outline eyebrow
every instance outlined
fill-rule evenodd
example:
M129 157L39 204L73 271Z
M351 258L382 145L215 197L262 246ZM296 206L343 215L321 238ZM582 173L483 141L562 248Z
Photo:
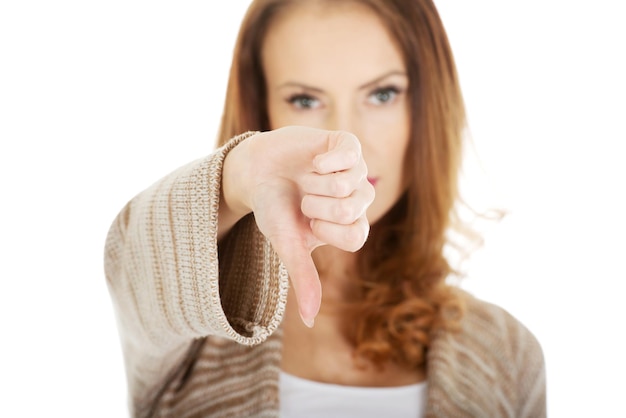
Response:
M398 70L393 70L380 76L371 81L364 84L359 87L359 90L365 89L379 83L381 81L389 77L397 75L398 76L403 76L407 77L407 76L406 72Z
M381 81L389 77L394 76L407 76L406 72L398 70L392 70L358 87L359 91L365 89L377 84ZM285 87L299 87L311 91L319 93L323 93L323 90L319 88L310 86L299 82L289 81L278 86L277 89L281 89Z

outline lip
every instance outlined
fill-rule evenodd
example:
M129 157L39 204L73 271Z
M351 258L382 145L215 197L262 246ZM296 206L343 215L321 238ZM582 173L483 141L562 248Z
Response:
M374 186L376 186L377 182L378 182L378 178L376 177L367 177L368 182Z

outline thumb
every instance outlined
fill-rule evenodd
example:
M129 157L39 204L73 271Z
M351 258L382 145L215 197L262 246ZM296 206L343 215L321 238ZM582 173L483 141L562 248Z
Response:
M274 243L274 247L286 268L290 278L296 297L301 318L307 327L311 328L319 311L321 303L321 284L319 279L319 275L311 256L311 251L305 243L295 243L289 240L281 240Z

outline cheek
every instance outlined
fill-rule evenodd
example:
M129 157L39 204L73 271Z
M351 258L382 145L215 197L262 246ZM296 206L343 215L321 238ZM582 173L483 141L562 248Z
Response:
M385 114L371 115L367 120L364 131L367 136L367 147L371 153L372 157L383 160L382 163L389 165L384 169L401 172L406 151L408 147L409 137L409 129L408 118L401 112L396 111Z

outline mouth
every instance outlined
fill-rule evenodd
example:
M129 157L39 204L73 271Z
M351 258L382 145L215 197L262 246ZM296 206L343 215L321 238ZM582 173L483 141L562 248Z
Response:
M367 177L368 182L374 186L376 186L377 182L378 182L378 178L374 177Z

